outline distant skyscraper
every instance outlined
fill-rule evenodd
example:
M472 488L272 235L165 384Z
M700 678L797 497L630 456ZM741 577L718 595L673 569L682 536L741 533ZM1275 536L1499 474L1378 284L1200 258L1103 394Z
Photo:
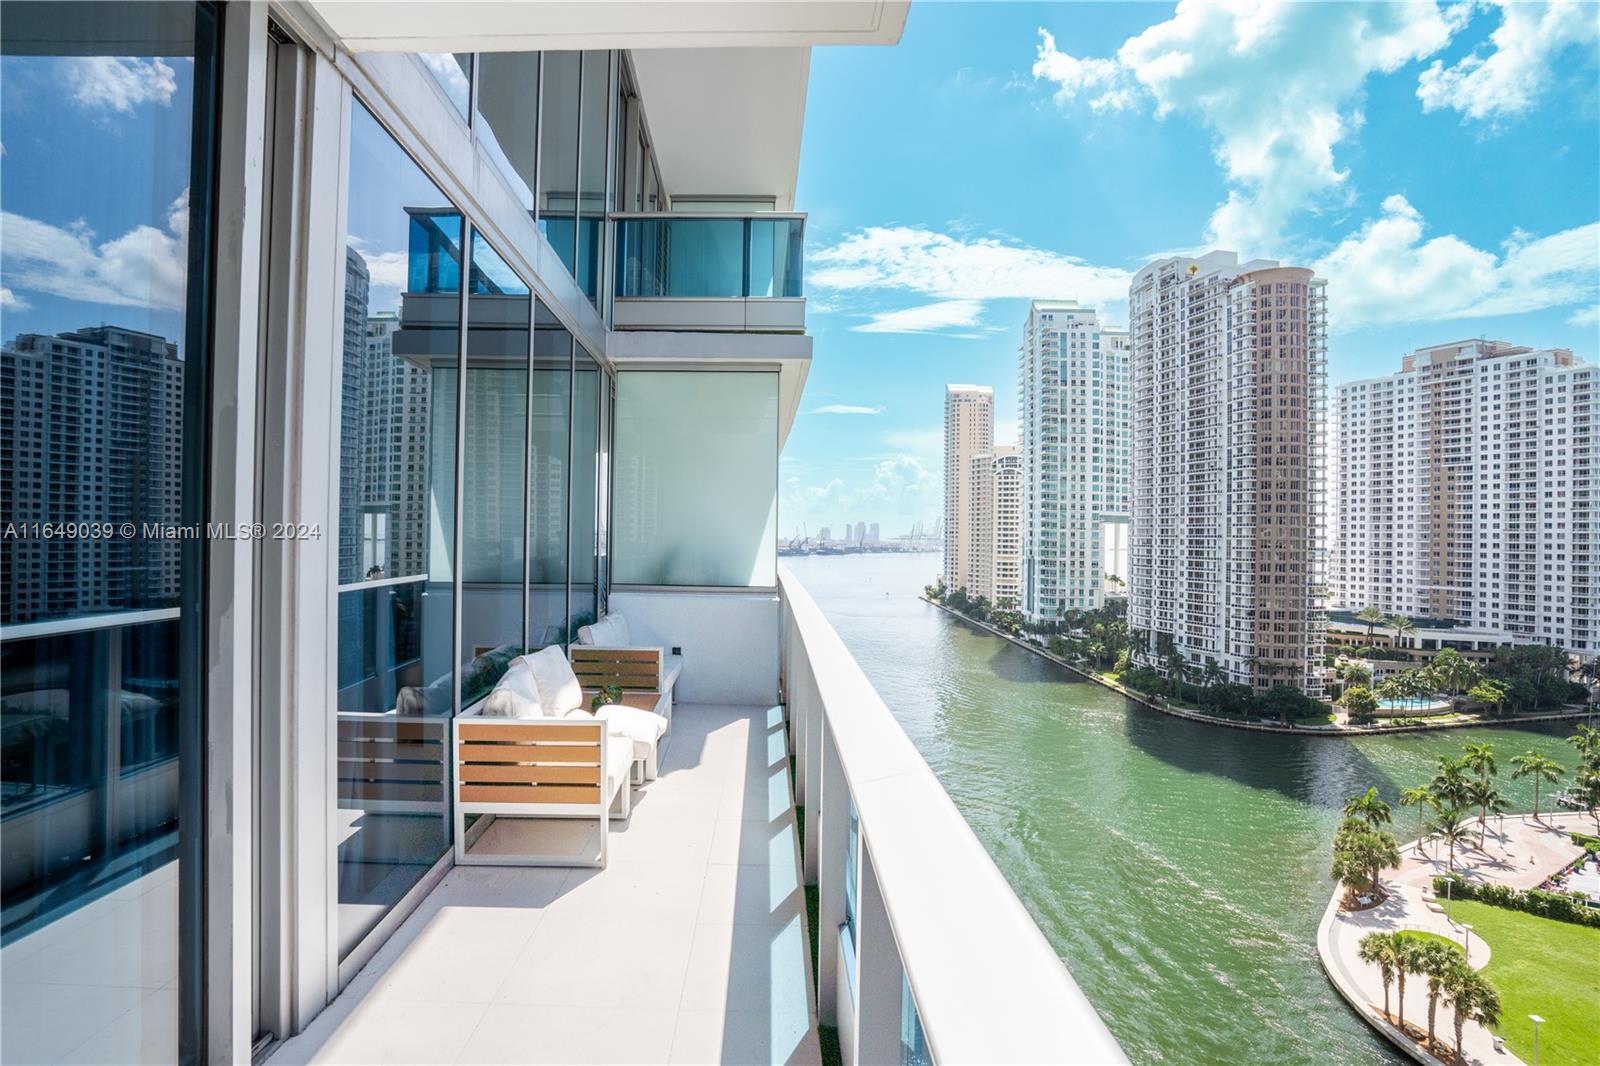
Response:
M863 545L866 541L866 535L867 529L864 521L857 521L854 526L853 535L853 543L857 546Z
M1325 411L1325 285L1308 270L1257 260L1240 265L1232 252L1212 252L1198 259L1170 258L1149 264L1134 277L1130 294L1134 392L1130 624L1156 652L1166 644L1196 667L1214 659L1230 680L1260 689L1287 683L1320 698L1324 649L1322 511Z
M970 502L968 495L970 461L973 455L993 453L993 390L987 386L951 384L946 389L944 438L945 448L943 543L944 547L943 579L950 588L965 586L969 576Z
M1023 496L1020 607L1031 621L1055 621L1068 611L1094 609L1104 601L1105 547L1108 526L1126 527L1129 509L1131 442L1130 356L1127 331L1102 326L1096 311L1071 301L1034 301L1030 308L1018 361L1019 446Z
M832 539L831 534L831 528L826 526L820 528L818 536L819 543L826 545L830 543Z
M1342 541L1330 582L1343 606L1357 610L1367 605L1415 618L1450 619L1505 633L1515 640L1556 644L1587 658L1600 652L1600 579L1600 516L1594 478L1600 471L1600 368L1577 362L1568 349L1537 350L1500 341L1466 340L1416 350L1393 375L1346 383L1336 390L1339 448L1334 485Z
M134 537L7 538L0 553L0 602L4 624L15 624L116 610L175 606L179 590L179 540L145 536L144 523L176 524L180 519L184 366L173 343L153 334L100 325L58 335L22 334L0 352L0 513L12 522L135 524Z
M866 534L866 543L874 545L880 543L880 526L878 522L869 523Z
M370 277L364 258L352 245L346 247L342 358L343 362L340 431L340 475L338 547L338 571L340 584L362 581L362 486L366 465L366 413L362 401L365 384L366 348L365 324L368 317Z
M994 460L993 598L997 604L1006 601L1018 607L1021 602L1021 570L1023 535L1023 464L1017 445L996 445Z

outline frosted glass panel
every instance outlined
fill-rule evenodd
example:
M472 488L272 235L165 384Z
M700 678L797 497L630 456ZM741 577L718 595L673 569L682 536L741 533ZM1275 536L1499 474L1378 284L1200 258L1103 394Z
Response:
M764 587L775 585L776 498L778 445L777 374L749 372L624 372L617 375L613 509L614 583L635 584Z

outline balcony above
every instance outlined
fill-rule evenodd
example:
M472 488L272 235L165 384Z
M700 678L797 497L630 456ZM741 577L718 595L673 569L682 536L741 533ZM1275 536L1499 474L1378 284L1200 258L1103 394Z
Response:
M612 215L616 267L613 327L618 330L798 333L804 332L803 259L804 215L770 212L742 214L676 212Z

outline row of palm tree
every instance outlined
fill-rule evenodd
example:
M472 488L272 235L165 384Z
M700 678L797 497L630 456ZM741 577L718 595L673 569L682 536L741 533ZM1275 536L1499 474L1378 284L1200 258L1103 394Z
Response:
M1501 1004L1498 992L1485 976L1471 968L1462 954L1451 946L1432 940L1424 940L1399 932L1370 932L1358 944L1358 958L1378 967L1384 991L1384 1016L1405 1033L1404 1008L1405 984L1407 975L1422 976L1428 983L1427 1047L1436 1052L1436 1006L1442 998L1453 1010L1455 1062L1463 1062L1462 1047L1465 1024L1470 1020L1486 1027L1496 1026L1500 1020ZM1390 1013L1390 987L1398 985L1398 1016Z

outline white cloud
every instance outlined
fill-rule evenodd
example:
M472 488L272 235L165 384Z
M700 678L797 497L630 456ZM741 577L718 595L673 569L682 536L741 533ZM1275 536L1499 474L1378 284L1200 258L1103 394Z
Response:
M870 322L853 328L866 332L924 332L978 326L986 300L1009 298L1076 298L1088 305L1119 304L1126 300L1130 272L1118 268L1094 266L1074 257L994 237L958 238L922 227L888 226L862 228L834 245L812 253L807 268L808 285L829 291L898 290L936 298L936 302L899 310L875 313Z
M1423 216L1401 195L1392 195L1383 202L1381 214L1331 250L1314 268L1327 279L1331 327L1339 329L1404 322L1420 322L1512 314L1593 301L1600 292L1600 223L1591 223L1537 239L1519 232L1508 239L1501 254L1475 247L1452 234L1424 240Z
M373 254L358 249L367 266L371 285L402 290L407 286L409 263L408 253L402 251L392 251Z
M1286 225L1293 213L1340 188L1348 175L1334 164L1334 149L1362 125L1361 93L1370 74L1391 72L1444 46L1459 22L1432 3L1277 3L1266 0L1180 0L1172 17L1126 40L1113 58L1083 59L1060 52L1052 36L1041 29L1034 77L1055 82L1062 103L1093 91L1092 108L1122 108L1148 96L1159 118L1175 112L1194 114L1217 134L1216 155L1231 186L1227 200L1216 208L1208 226L1207 242L1252 255L1278 252Z
M90 110L105 109L129 114L137 105L153 102L163 106L169 106L177 87L175 70L160 58L145 60L127 57L88 56L63 59L62 74L70 88L73 100L81 107Z
M915 456L896 454L875 461L869 478L850 482L836 476L819 484L805 484L799 476L786 477L783 488L782 511L797 523L803 522L815 527L818 523L829 524L841 514L860 517L867 521L882 521L892 528L926 518L937 509L942 499L942 486L936 475ZM785 517L786 527L791 519Z
M1567 324L1579 327L1592 327L1600 325L1600 303L1575 311L1567 320Z
M1531 108L1544 88L1560 54L1575 45L1593 45L1600 37L1600 18L1593 3L1562 0L1550 3L1495 0L1481 5L1498 7L1501 21L1488 40L1492 46L1486 56L1480 48L1449 66L1437 59L1419 76L1417 94L1425 112L1448 108L1461 112L1465 118L1480 120L1518 114Z
M816 414L857 415L874 415L881 414L885 409L881 406L867 406L843 404L829 404L813 409L811 413Z
M949 300L894 311L874 313L869 322L851 327L852 331L887 333L928 333L958 327L971 327L977 325L982 314L983 304L975 300Z
M9 287L0 287L0 309L11 311L24 311L30 309L31 304L21 297L17 297Z
M82 219L64 228L8 212L0 212L0 259L8 281L18 290L33 290L69 299L102 304L181 310L184 304L186 268L187 190L168 207L165 230L144 224L108 241L97 243L94 231Z

